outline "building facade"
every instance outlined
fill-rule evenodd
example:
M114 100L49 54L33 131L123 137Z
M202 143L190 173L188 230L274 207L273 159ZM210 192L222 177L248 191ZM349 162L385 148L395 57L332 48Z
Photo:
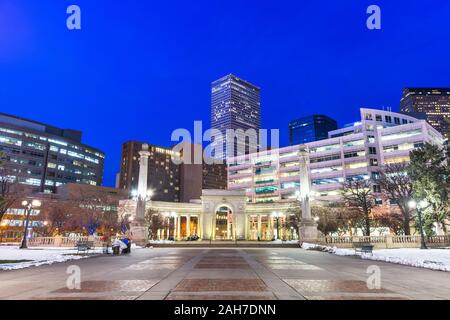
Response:
M209 164L203 163L202 170L203 171L202 176L203 178L202 189L218 189L223 190L227 189L227 168L226 164Z
M203 189L226 189L227 185L227 172L225 164L208 164L204 162L201 164L190 163L192 164L179 163L181 159L182 153L175 152L171 149L154 145L149 145L148 172L147 170L148 179L147 184L149 189L153 190L153 200L158 201L181 202L188 202L194 199L200 199ZM122 145L122 155L120 171L118 182L118 188L122 190L128 190L130 197L133 192L138 189L139 171L139 151L141 151L143 143L135 141L128 141ZM192 152L202 152L201 145L198 149L192 145Z
M235 139L232 143L232 155L237 155L238 150L242 150L247 153L250 150L257 150L259 141L258 136L261 123L260 106L260 88L231 74L230 74L213 82L211 86L211 128L219 130L225 139L226 134L226 130L234 130L241 129L245 131L251 129L255 130L255 135L249 135L250 139ZM212 155L216 158L225 160L227 155L226 144L222 143L221 147L222 153ZM221 142L214 141L217 145Z
M147 201L145 206L146 210L152 209L153 214L162 216L165 221L163 226L157 230L156 234L149 236L155 240L165 239L170 240L186 240L195 236L203 240L255 240L270 241L276 239L297 240L299 236L296 228L292 227L297 222L292 212L299 206L298 202L293 202L277 204L256 204L248 203L245 192L241 191L215 190L203 190L201 200L189 203L160 202L151 200ZM134 216L136 211L136 201L131 199L120 201L119 216L123 217Z
M324 115L309 115L311 116L304 117L294 120L289 123L289 131L290 145L297 145L315 141L323 140L328 138L328 132L332 131L337 129L337 124L336 120Z
M82 132L69 129L63 129L38 122L2 113L0 113L0 149L3 159L3 174L20 183L32 186L39 192L55 192L57 187L67 183L76 183L98 185L102 184L105 154L98 149L81 143Z
M149 145L148 171L147 173L148 185L153 191L154 199L160 201L165 201L180 202L180 167L171 159L180 157L179 153L173 151L172 149L154 145ZM142 149L144 143L135 141L127 141L122 146L122 155L120 168L119 185L119 189L127 190L130 194L138 189L139 165L139 153Z
M346 180L372 179L373 183L372 187L375 194L381 192L380 187L376 183L381 167L386 164L409 161L409 152L421 146L426 142L442 146L444 142L442 135L425 121L416 119L407 115L386 111L360 108L361 120L347 127L329 132L329 139L304 144L309 152L309 171L313 195L318 200L334 200L340 198L342 183ZM299 145L289 147L271 150L230 159L228 165L228 190L245 190L248 200L253 203L276 202L291 201L297 198L300 185L299 162Z
M425 114L426 120L437 130L444 136L448 135L450 128L450 124L448 121L450 117L450 88L405 88L401 99L400 106L401 112L413 115L417 113Z

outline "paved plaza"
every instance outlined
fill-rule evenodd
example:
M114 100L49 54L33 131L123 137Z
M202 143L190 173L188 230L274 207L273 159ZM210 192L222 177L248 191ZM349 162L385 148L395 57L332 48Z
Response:
M106 255L57 264L12 271L0 271L0 299L101 299L124 300L144 299L191 300L221 299L240 300L244 299L261 300L288 299L308 300L334 299L448 299L450 295L450 273L366 260L362 260L357 257L342 257L320 252L303 250L298 248L257 248L253 249L237 248L215 249L205 248L155 248L153 249L136 249L129 255L118 256ZM69 276L66 272L70 265L79 265L81 272L81 290L69 290L65 284ZM379 265L381 273L381 289L369 289L366 284L368 266Z

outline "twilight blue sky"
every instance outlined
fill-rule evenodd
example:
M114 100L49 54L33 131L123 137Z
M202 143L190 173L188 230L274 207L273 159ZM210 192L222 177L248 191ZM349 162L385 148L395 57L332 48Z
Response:
M401 89L406 86L450 86L450 2L446 0L378 0L290 1L240 0L217 1L207 0L184 1L128 0L0 0L0 111L59 126L83 130L83 141L106 152L104 185L114 185L114 174L119 170L121 144L127 140L139 140L170 146L170 134L176 128L193 129L193 120L203 120L206 128L210 122L210 82L230 72L261 86L262 127L281 129L281 145L288 144L287 124L291 119L313 113L323 113L336 118L340 125L357 120L359 107L390 107L398 111ZM69 31L66 27L66 7L72 4L80 5L82 12L82 31ZM366 8L373 3L382 8L382 31L369 31L366 27Z

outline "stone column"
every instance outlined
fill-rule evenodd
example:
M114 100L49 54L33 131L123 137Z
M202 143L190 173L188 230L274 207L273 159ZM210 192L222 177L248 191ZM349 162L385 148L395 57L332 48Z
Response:
M202 221L203 219L202 214L199 214L197 220L198 218L197 222L198 234L199 239L203 239L203 221Z
M167 219L168 221L166 235L166 240L168 240L170 236L170 215Z
M189 214L185 217L187 217L186 220L187 218L186 223L186 228L187 236L188 238L191 234L190 233L190 216Z
M261 239L262 237L261 231L262 229L261 230L262 224L262 218L260 214L258 214L257 219L257 238Z
M135 243L139 245L145 245L147 241L148 235L148 230L146 226L144 221L146 208L147 194L148 157L150 156L150 152L148 150L148 145L143 143L142 149L139 153L140 157L139 178L138 183L137 198L135 218L130 226L132 236Z
M269 229L271 239L270 240L274 238L274 228L273 217L270 215L268 215Z
M181 240L180 234L181 226L181 216L177 215L176 220L177 218L177 229L176 234L177 234L176 238L177 240Z
M300 146L299 155L300 181L300 198L302 209L302 215L300 223L299 231L299 235L301 242L308 239L313 240L317 239L318 235L317 224L312 220L311 213L310 199L311 193L311 184L309 166L309 153L306 146Z

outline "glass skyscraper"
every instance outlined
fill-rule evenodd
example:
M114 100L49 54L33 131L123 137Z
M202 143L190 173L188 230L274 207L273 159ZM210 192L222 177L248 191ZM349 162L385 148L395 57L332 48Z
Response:
M213 82L211 86L211 128L220 130L225 140L227 129L235 130L240 129L246 131L253 128L257 134L260 128L260 88L231 74L229 74ZM225 160L227 156L233 156L237 155L238 150L243 150L247 153L258 149L258 135L245 138L244 140L234 139L231 155L226 153L226 145L223 143L223 154L212 154L216 158L220 158Z
M328 138L328 132L332 131L337 129L337 122L333 119L327 116L323 115L311 115L306 117L305 117L294 120L289 123L289 130L290 144L293 145L301 144L326 139Z

